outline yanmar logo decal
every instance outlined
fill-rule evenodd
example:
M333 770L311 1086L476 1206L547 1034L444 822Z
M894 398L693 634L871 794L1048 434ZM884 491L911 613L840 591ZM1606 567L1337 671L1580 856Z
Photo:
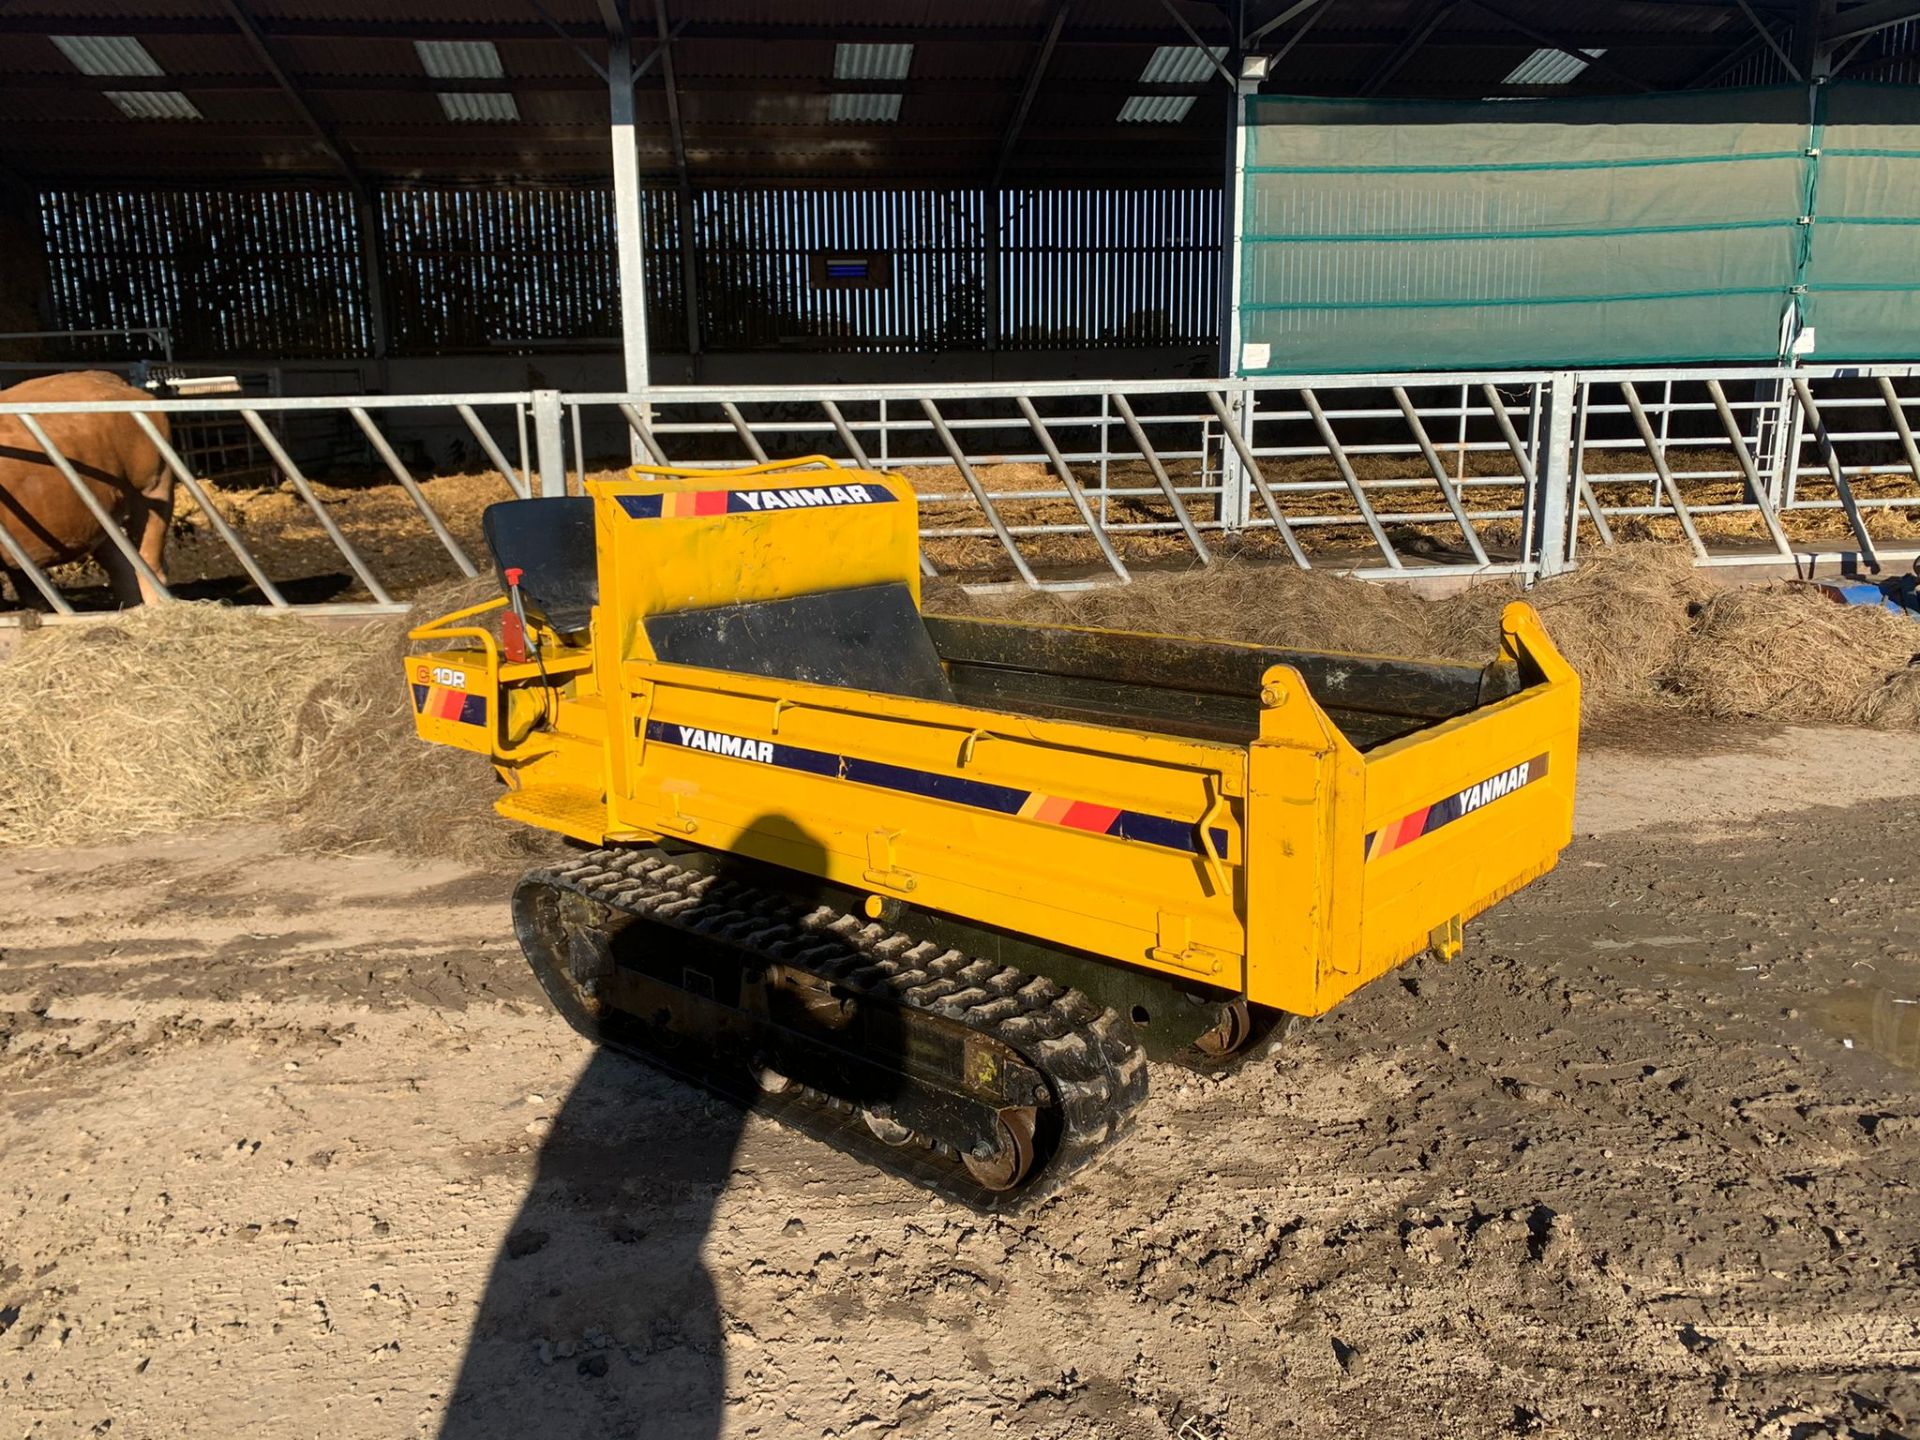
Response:
M1464 816L1480 809L1544 777L1548 771L1548 756L1543 753L1401 818L1366 837L1365 850L1367 860L1380 858Z
M855 483L755 489L685 491L655 494L617 496L621 507L633 518L683 518L890 503L897 498L882 486Z
M756 740L731 734L684 726L675 726L679 744L692 749L769 764L773 763L774 747L771 742Z
M1461 815L1468 813L1528 783L1533 762L1526 762L1469 788L1456 797Z

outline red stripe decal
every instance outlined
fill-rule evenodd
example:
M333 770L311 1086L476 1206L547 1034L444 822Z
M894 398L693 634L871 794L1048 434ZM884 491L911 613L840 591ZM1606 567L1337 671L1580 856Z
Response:
M720 515L727 513L728 491L705 491L691 493L692 505L690 513L697 516Z
M1089 802L1072 802L1058 820L1058 824L1102 834L1107 833L1121 814L1120 808L1100 805Z
M1397 827L1396 848L1422 836L1431 807L1423 807L1404 818Z

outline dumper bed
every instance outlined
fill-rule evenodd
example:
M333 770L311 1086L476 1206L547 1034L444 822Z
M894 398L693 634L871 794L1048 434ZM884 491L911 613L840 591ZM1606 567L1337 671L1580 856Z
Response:
M1362 752L1518 693L1519 677L1513 664L1462 665L950 616L928 615L925 625L958 701L986 709L1158 731L1198 739L1247 744L1258 735L1262 676L1274 666L1289 666L1301 676L1313 700L1354 747Z

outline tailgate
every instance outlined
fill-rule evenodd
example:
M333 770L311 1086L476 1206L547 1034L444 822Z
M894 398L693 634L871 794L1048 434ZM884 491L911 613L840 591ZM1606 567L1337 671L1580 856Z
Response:
M1458 925L1552 868L1571 836L1579 721L1579 680L1550 642L1532 607L1516 602L1502 614L1502 652L1519 670L1520 689L1510 696L1361 753L1326 722L1313 761L1281 748L1304 737L1281 737L1269 767L1275 780L1255 788L1299 803L1310 775L1318 822L1312 826L1310 868L1292 850L1280 856L1294 897L1306 886L1314 901L1299 944L1277 948L1267 968L1250 952L1250 981L1265 968L1266 1002L1307 1013L1321 1013L1362 984L1434 945L1446 953L1457 948ZM1284 893L1267 900L1268 921L1257 914L1266 875L1250 875L1250 948L1256 948L1285 910Z

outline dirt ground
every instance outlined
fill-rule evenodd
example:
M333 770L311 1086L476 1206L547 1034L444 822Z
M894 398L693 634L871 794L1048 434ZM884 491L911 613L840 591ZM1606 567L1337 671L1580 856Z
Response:
M1460 963L1414 963L1217 1083L1158 1068L1140 1127L1121 1150L1032 1215L981 1220L624 1061L597 1057L549 1012L521 961L503 912L510 874L288 855L270 830L194 834L107 850L13 852L0 885L0 1439L61 1436L972 1437L1547 1436L1890 1437L1920 1434L1920 903L1913 862L1920 734L1702 732L1682 754L1596 749L1584 760L1580 837L1558 871L1477 924Z

